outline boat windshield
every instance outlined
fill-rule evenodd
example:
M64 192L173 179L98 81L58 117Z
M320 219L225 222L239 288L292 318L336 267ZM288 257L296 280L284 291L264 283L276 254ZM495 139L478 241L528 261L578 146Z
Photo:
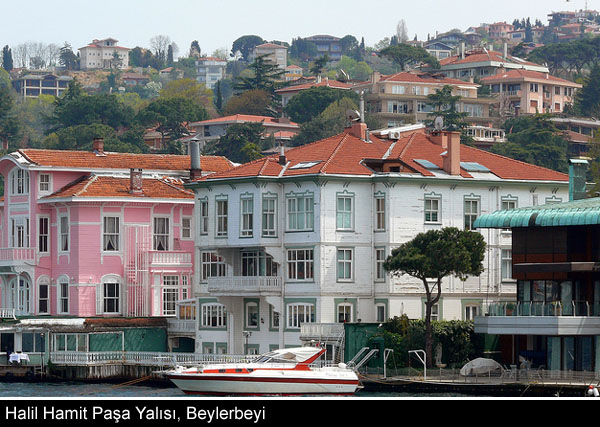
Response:
M294 364L298 362L293 355L286 357L290 353L285 353L283 354L274 352L270 352L261 355L254 359L254 362L259 363L290 363Z

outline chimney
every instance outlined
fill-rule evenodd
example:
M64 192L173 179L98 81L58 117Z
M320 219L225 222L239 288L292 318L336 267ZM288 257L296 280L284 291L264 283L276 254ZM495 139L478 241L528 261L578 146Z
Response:
M448 147L448 132L446 131L438 131L431 133L429 139L437 145L441 146L442 148L447 149Z
M201 177L202 170L201 169L201 163L199 145L199 140L195 137L189 141L189 145L190 161L191 161L190 168L190 179L194 180Z
M351 124L350 134L364 141L368 141L369 137L369 133L368 130L367 125L364 121L364 92L361 91L360 95L359 108L359 113L360 117L359 121L356 121Z
M569 159L569 200L572 201L586 198L587 195L586 190L586 176L588 164L588 161L583 159Z
M104 143L103 138L99 138L98 136L98 138L94 138L93 143L93 151L97 154L103 155L104 153Z
M503 59L506 60L507 60L508 54L508 46L506 42L504 42L503 45Z
M460 44L460 59L464 59L465 57L465 43L461 41Z
M450 175L460 175L460 132L450 131L443 131L440 133L446 133L447 147L446 153L442 155L443 159L443 169Z
M287 159L286 159L283 141L281 141L280 144L280 148L279 163L282 167L283 166L287 163Z
M131 168L130 171L130 191L129 189L130 194L143 194L142 181L142 169Z

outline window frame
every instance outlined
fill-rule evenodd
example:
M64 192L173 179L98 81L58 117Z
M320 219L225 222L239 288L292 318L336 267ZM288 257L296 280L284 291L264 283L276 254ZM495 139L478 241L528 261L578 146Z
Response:
M354 194L344 191L344 192L336 194L336 231L354 231L354 222L355 202L355 198ZM340 207L340 201L343 201L343 205ZM339 209L342 207L344 209Z
M286 252L287 281L302 282L314 282L314 248L288 248ZM300 279L299 274L301 269L305 277L301 278ZM303 253L303 258L299 260L298 254ZM295 254L294 258L290 260L290 255ZM299 266L303 266L300 270ZM310 257L307 256L310 252Z
M240 238L252 238L254 233L254 195L249 193L245 193L240 196Z
M336 250L336 282L354 282L354 248L348 247L337 247ZM350 257L348 260L344 255L344 259L340 259L340 252L343 252L345 254L350 253ZM344 271L344 276L340 278L340 272ZM340 264L344 266L342 269ZM348 273L349 277L345 274ZM348 266L348 268L345 267Z
M109 253L117 253L121 252L121 221L120 216L116 215L102 215L102 252ZM109 232L107 229L107 225L112 219L114 228L114 229ZM116 247L113 249L107 249L107 245L110 241Z
M314 231L314 221L315 217L314 208L314 193L308 191L304 193L290 193L286 194L286 214L287 218L286 225L286 232L293 232ZM302 227L299 226L299 218L302 218ZM293 201L293 209L291 207Z

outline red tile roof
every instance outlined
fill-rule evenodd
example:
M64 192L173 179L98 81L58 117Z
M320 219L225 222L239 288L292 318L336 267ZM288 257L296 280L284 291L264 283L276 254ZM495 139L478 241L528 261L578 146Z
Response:
M108 198L123 197L146 198L173 199L182 199L193 200L194 196L193 192L184 189L182 182L166 178L162 179L150 178L144 178L142 181L142 193L130 193L130 179L107 176L91 175L82 178L71 183L54 193L43 198L43 200L48 200L60 198L83 197L98 198L96 197Z
M490 76L481 79L481 82L487 84L509 80L529 81L531 80L548 81L578 88L583 86L568 80L556 77L547 73L529 70L519 69L513 69L505 72Z
M31 163L40 166L74 168L91 170L96 169L121 169L140 168L145 170L186 171L190 169L191 162L189 156L185 155L155 154L142 154L107 152L103 155L98 155L94 152L38 149L22 149L17 151ZM223 172L232 168L233 164L223 156L201 156L201 169L206 172Z
M417 163L415 159L427 160L442 168L443 164L442 153L448 150L430 140L429 136L421 132L415 132L396 141L377 138L371 135L371 142L366 142L346 132L307 145L286 149L285 154L288 165L284 167L278 163L279 155L272 155L236 167L226 172L205 176L198 181L250 177L287 177L307 175L333 175L374 176L375 172L365 164L365 160L375 160L398 161L424 176L434 176L434 173ZM461 162L477 162L488 168L491 173L502 179L555 181L568 182L568 175L494 154L461 144ZM461 168L461 177L472 178L471 174ZM298 168L299 163L306 167Z
M302 84L292 85L276 90L277 93L295 92L307 89L314 87L320 87L324 86L339 89L351 89L354 85L335 80L331 80L326 78L317 83L318 82L313 82Z
M421 73L401 72L395 74L381 77L379 81L420 83L425 83L457 85L478 87L479 85L461 80L444 77L445 76L434 77L430 74L426 73Z
M503 56L503 52L483 50L476 50L478 51L467 52L464 58L461 59L459 55L457 55L441 59L439 62L442 67L445 66L459 64L463 64L494 61L495 62L511 63L519 65L525 65L542 67L542 65L528 61L509 55L505 58Z
M262 123L267 125L282 126L293 127L300 128L297 123L289 121L287 122L275 117L253 115L237 114L234 115L216 118L197 122L190 123L189 127L195 127L223 123L247 123L245 122Z

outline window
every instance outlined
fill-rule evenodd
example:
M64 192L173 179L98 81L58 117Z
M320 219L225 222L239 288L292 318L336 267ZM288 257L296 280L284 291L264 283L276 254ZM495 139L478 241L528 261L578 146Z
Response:
M216 237L223 237L227 236L228 230L228 199L216 200Z
M68 279L62 277L59 282L58 288L58 296L59 294L58 302L59 306L58 307L58 312L61 314L69 313L69 286Z
M337 313L338 323L347 323L352 322L353 314L353 308L352 304L348 303L343 303L338 305L337 309Z
M385 248L375 248L375 273L376 271L375 279L380 281L385 280L386 274L384 267L385 259L386 261L385 252Z
M153 223L153 250L160 251L169 251L169 218L165 217L155 217Z
M262 203L262 237L271 237L276 236L277 232L276 223L276 198L267 196L263 196Z
M241 276L277 276L277 265L274 261L272 256L260 251L243 251L241 254L242 267Z
M192 219L189 217L184 217L182 218L181 229L181 235L182 239L191 239L192 237Z
M474 319L478 314L478 306L476 305L466 305L465 308L465 315L464 320L474 320Z
M441 222L440 207L441 198L437 197L426 196L424 200L424 218L426 223L437 223Z
M76 351L81 352L85 352L88 350L87 339L87 334L83 334L69 333L66 334L62 333L53 334L54 338L54 351L67 351L72 352Z
M49 249L49 217L39 217L38 222L38 253L48 253Z
M288 197L287 201L288 211L288 230L293 231L299 231L312 230L314 222L314 198L312 194L308 194L302 195Z
M295 303L287 305L287 328L294 329L299 329L302 323L315 323L315 318L314 305L306 303Z
M259 310L257 302L247 302L245 306L246 315L245 319L246 323L245 326L251 328L258 328L259 324Z
M49 314L49 281L39 282L38 291L38 314Z
M208 234L208 225L209 221L208 208L208 200L201 200L199 205L200 211L200 235L204 235Z
M12 248L20 248L29 247L29 218L23 217L17 217L11 219L11 226Z
M344 194L345 195L338 195L337 198L336 223L336 228L339 230L353 230L353 204L354 198L353 196Z
M439 304L434 304L431 309L431 319L432 321L436 321L439 320Z
M120 231L119 226L119 217L109 217L103 217L103 251L119 251L119 235Z
M67 252L69 249L69 225L67 216L59 216L60 233L59 252Z
M210 277L222 277L226 276L226 265L222 257L218 256L216 251L212 252L202 252L201 256L202 264L202 275L201 279L205 281Z
M176 302L178 298L179 294L179 276L171 275L163 276L163 287L162 291L163 301L163 316L176 316Z
M15 195L22 195L29 194L29 172L26 170L18 168L12 172L11 177L11 193Z
M376 308L376 321L379 322L385 322L387 319L386 311L386 307L385 304L377 304L375 308Z
M501 277L503 281L512 279L512 249L501 249Z
M291 249L287 251L288 279L293 280L313 280L314 264L314 253L313 249Z
M473 230L473 224L477 218L479 213L479 199L464 199L464 226L465 230Z
M42 193L47 193L51 191L50 182L50 175L48 174L40 174L39 177L39 192Z
M517 206L517 199L505 198L503 198L501 204L501 209L504 210L515 209Z
M349 280L353 280L353 249L337 249L337 277L338 281Z
M375 231L384 231L386 226L385 213L385 195L379 194L375 196Z
M207 304L203 304L201 307L201 326L208 328L222 328L226 327L227 323L227 314L225 306L221 304L215 303L211 303Z
M242 196L241 201L241 214L240 212L241 220L241 224L240 237L253 237L253 196Z
M119 283L103 283L103 309L104 313L120 313L119 304Z

